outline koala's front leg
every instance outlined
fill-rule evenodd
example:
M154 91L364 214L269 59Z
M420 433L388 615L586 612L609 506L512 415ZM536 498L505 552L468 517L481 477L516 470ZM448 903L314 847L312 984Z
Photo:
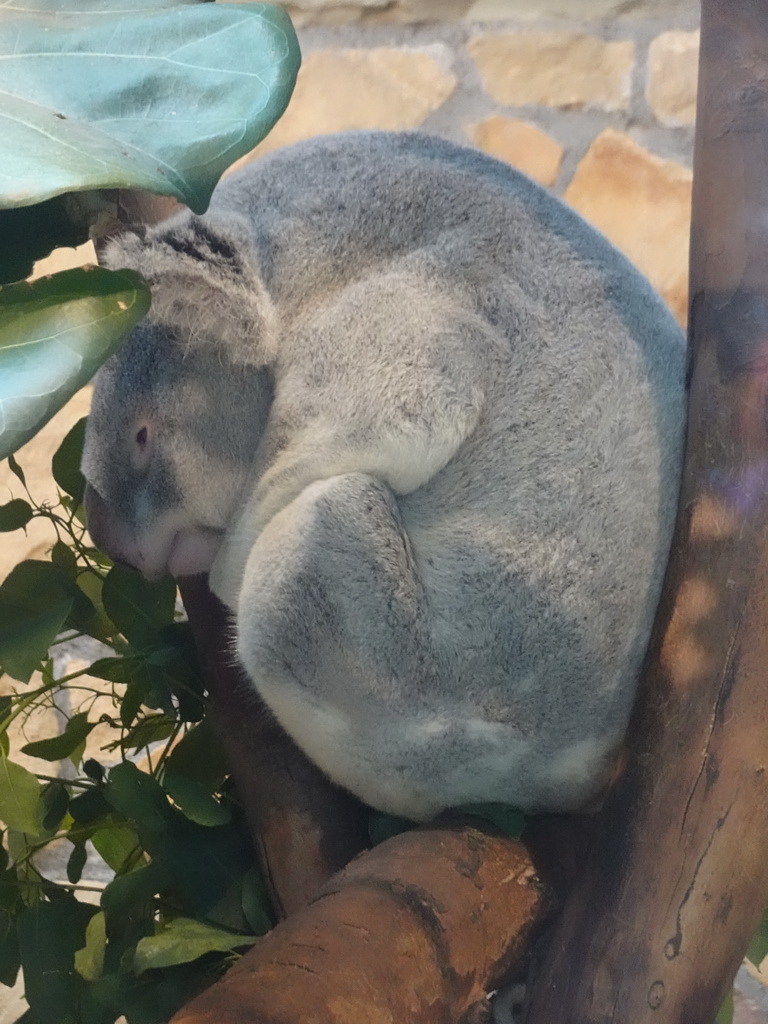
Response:
M271 519L259 536L248 558L237 610L237 653L259 692L291 736L331 778L374 806L416 818L426 817L437 808L428 774L440 766L423 760L418 723L439 693L424 597L394 496L383 482L364 474L352 473L313 483Z

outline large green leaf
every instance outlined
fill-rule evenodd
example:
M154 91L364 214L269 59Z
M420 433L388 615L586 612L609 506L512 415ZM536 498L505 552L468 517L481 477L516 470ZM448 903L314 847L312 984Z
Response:
M22 6L0 8L0 133L3 143L0 161L0 207L27 206L68 191L106 188L140 188L176 197L200 213L206 208L215 183L226 168L263 138L286 107L300 62L299 47L289 19L281 9L268 4L217 5L149 0L112 4L106 0L31 0Z
M6 457L33 436L40 428L93 374L98 367L116 348L124 336L147 312L150 302L149 292L141 277L132 271L109 271L102 268L80 268L33 281L0 288L0 458Z

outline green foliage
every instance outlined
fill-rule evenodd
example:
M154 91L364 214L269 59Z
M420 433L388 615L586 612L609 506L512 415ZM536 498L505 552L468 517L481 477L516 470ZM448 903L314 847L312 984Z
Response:
M733 992L734 991L730 990L720 1009L715 1020L715 1024L732 1024L734 1011Z
M0 97L0 410L0 459L17 450L83 385L149 308L148 290L138 274L95 268L76 269L22 284L36 261L58 246L73 246L118 225L113 189L143 189L180 200L202 213L222 172L264 137L287 105L299 66L299 49L290 21L280 8L265 4L215 5L194 0L130 0L114 8L100 0L32 0L24 5L0 5ZM0 510L0 530L11 529L26 511L20 505Z
M759 926L748 947L746 957L755 967L759 968L763 960L768 954L768 911L766 911Z
M77 424L54 457L55 478L61 489L59 505L41 505L27 492L22 527L30 520L47 520L51 529L51 559L21 562L0 587L0 664L18 684L15 694L0 701L0 821L6 829L0 855L0 984L13 985L20 967L34 1024L111 1024L123 1014L130 1024L159 1024L273 924L272 912L238 808L230 793L226 765L206 719L203 686L188 625L177 618L175 586L167 579L151 585L129 569L113 566L90 544L78 514L82 491L78 467L84 430ZM9 746L7 729L66 692L69 714L57 735L23 744L22 753L40 762L40 773L21 766ZM57 678L47 648L80 633L106 644L105 655L86 668ZM64 879L47 877L37 860L49 843L63 838L70 843ZM114 874L96 906L81 899L94 896L90 862L97 852ZM97 724L113 734L96 752L84 750ZM75 777L54 778L61 760L75 766ZM113 711L103 713L104 692L112 695ZM100 715L92 710L98 696Z

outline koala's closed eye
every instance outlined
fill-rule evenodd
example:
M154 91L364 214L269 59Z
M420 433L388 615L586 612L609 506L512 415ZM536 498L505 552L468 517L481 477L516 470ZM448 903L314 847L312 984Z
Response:
M220 185L204 218L186 214L109 249L108 265L140 269L154 290L151 315L98 375L83 465L100 542L148 574L210 571L211 585L233 611L240 661L275 716L330 777L380 809L422 820L449 806L498 801L529 811L578 809L600 792L626 725L666 563L678 489L685 411L683 336L667 309L635 269L571 210L508 166L484 155L425 135L366 132L312 140L254 161Z
M153 431L148 422L142 422L134 431L131 455L131 463L134 470L140 472L146 469L152 459L153 449Z

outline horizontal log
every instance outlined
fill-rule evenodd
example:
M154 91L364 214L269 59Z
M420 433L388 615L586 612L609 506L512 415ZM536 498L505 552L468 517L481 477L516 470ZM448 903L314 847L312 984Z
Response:
M488 1019L489 995L506 977L523 974L530 945L553 907L552 897L539 878L523 845L466 823L440 828L424 828L395 837L357 858L326 885L308 906L280 924L240 960L223 979L200 995L175 1016L171 1024L265 1024L414 1024L479 1023Z

